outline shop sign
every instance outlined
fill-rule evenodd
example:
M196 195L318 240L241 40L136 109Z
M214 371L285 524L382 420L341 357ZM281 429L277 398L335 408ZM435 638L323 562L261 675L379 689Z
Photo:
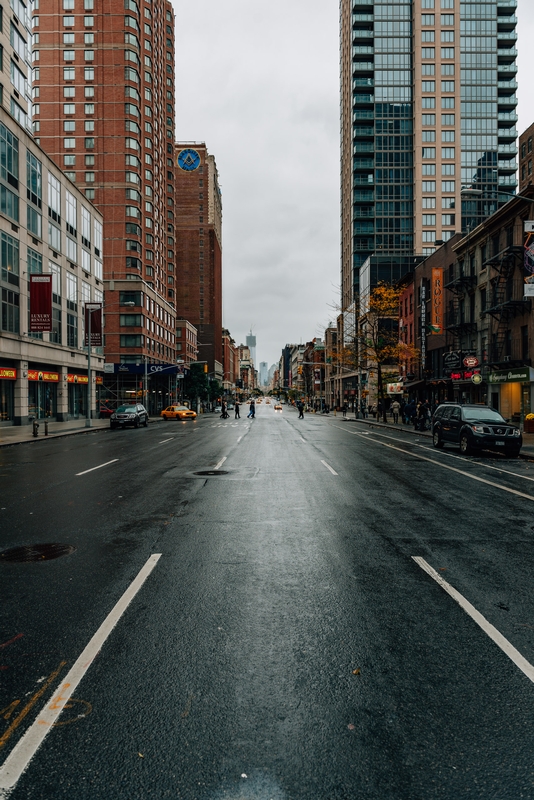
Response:
M28 370L28 380L34 381L57 382L60 380L59 374L55 372L50 372L38 370Z
M48 332L52 331L52 273L48 274L30 274L30 315L29 326L30 332Z
M432 280L431 293L432 293L430 334L441 334L443 325L443 268L432 268Z
M530 367L519 367L506 370L498 370L491 372L488 377L488 382L494 384L513 382L529 383L534 381L534 370Z
M463 363L465 367L472 368L479 366L479 361L477 357L475 356L467 356L463 359Z
M476 385L480 384L481 383L483 379L481 374L479 373L474 373L471 378L472 383Z
M443 360L444 372L452 372L456 371L461 368L462 362L462 355L461 351L450 351L443 354Z
M67 374L66 379L68 383L88 384L88 376L84 375L71 374ZM96 384L103 384L103 376L96 376L95 381Z
M12 368L0 368L0 379L4 379L15 380L17 379L17 370Z
M402 394L403 390L403 383L401 382L397 382L393 383L388 383L387 386L387 394Z

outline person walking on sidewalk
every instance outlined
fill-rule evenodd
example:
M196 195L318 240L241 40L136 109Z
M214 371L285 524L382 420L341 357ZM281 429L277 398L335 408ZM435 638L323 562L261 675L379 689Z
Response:
M391 409L393 417L393 422L394 424L398 424L400 408L400 403L396 400L394 400L391 405Z
M234 404L235 415L235 419L240 419L240 404L237 398Z
M343 418L346 418L347 416L348 407L346 401L343 405L342 410L343 414Z

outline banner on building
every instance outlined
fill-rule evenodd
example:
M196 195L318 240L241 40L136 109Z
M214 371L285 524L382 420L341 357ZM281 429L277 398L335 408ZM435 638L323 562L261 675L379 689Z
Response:
M91 347L103 347L102 336L102 303L98 303L85 303L85 328L84 345L88 347L89 329L90 327Z
M443 331L443 268L432 268L431 289L431 297L432 301L430 327L430 334L441 334Z
M48 274L30 274L30 313L29 328L30 332L48 332L52 331L52 273Z

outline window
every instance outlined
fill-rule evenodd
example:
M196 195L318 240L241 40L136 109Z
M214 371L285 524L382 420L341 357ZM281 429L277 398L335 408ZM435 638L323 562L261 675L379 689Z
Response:
M442 181L442 192L445 193L454 193L455 191L455 181Z
M530 137L528 138L527 147L527 151L528 153L532 152L532 137Z
M434 181L423 181L422 184L422 191L428 193L435 193L436 189L436 182Z
M85 80L94 80L94 67L85 67L84 70L84 74Z
M422 200L422 208L425 209L432 209L436 208L436 198L434 197L423 197Z
M75 138L64 138L63 143L64 141L64 148L67 149L74 149L75 147L75 142L76 142Z
M75 124L76 124L74 120L65 120L63 124L64 130L66 132L71 132L75 131Z
M49 216L60 224L61 222L61 185L59 180L57 179L49 171L48 176L48 196Z
M63 26L66 27L73 27L75 19L74 16L64 16L63 19Z
M90 45L94 44L95 39L95 35L91 32L92 33L84 33L84 44L86 45Z
M455 164L442 164L442 170L441 172L442 176L454 176L455 174Z
M141 167L141 162L139 158L137 156L129 154L126 154L125 157L126 166L130 166L137 167L139 170Z
M71 348L77 348L78 346L77 316L74 314L67 313L67 346Z
M3 281L18 286L19 284L20 267L19 250L19 240L3 232L1 234L1 276Z
M125 15L124 21L125 27L131 27L137 31L139 31L139 24L135 18L129 15Z
M73 103L65 103L63 106L63 113L66 115L74 115L75 113L75 104ZM68 130L65 127L64 130ZM70 129L74 131L74 128Z
M436 115L434 114L423 114L422 117L422 125L425 126L435 126L436 122Z
M64 80L74 80L75 78L75 68L73 67L64 67L63 70L63 76Z
M90 11L94 10L94 0L84 0L84 11Z
M454 126L455 122L455 115L453 114L442 114L441 119L441 124L444 126Z
M27 204L27 228L29 233L34 236L38 238L42 238L42 215L34 208L31 205Z
M28 272L31 274L41 274L43 270L42 267L42 255L39 253L28 247L27 250L27 260Z
M4 180L16 189L19 188L19 139L0 122L0 178Z
M422 155L423 159L435 158L436 156L436 149L437 148L433 147L422 148Z
M82 243L85 247L90 248L91 246L91 216L89 211L86 207L82 205L81 210L82 232Z
M27 148L27 198L29 200L40 208L42 203L42 165L40 160L38 160Z
M84 58L85 62L94 60L94 50L85 50L84 53Z
M442 97L441 100L441 108L444 109L454 109L455 107L455 98L453 97Z
M91 171L92 172L85 172L85 181L86 183L90 183L94 182L95 178L95 173Z
M436 215L434 214L424 214L422 217L422 224L425 226L435 226L436 222Z
M18 222L19 220L19 198L4 185L0 184L0 212Z
M444 76L454 76L455 74L455 65L453 64L442 64L441 67L441 75Z
M75 34L73 33L64 33L63 36L63 44L66 45L70 45L74 44L75 40Z
M135 105L131 103L126 103L125 106L125 114L133 115L134 116L138 118L140 117L140 112L139 108Z
M84 96L87 100L88 99L94 98L95 93L95 89L94 86L89 85L84 87ZM88 113L94 113L93 109L93 112L85 112ZM94 105L93 108L94 109Z
M441 47L441 58L445 60L450 59L454 59L454 47L450 48L443 47L442 49Z
M435 64L423 64L422 67L422 76L434 76L435 74Z
M92 16L84 16L84 26L87 27L92 27L94 24L94 17Z
M67 308L70 310L77 311L77 277L73 274L66 270L66 292Z
M64 50L63 53L64 61L74 61L75 59L75 51L73 50Z
M434 230L430 230L426 231L422 231L422 241L425 243L431 243L435 242L436 238L436 231Z
M140 78L138 72L134 69L130 67L125 67L125 80L129 80L134 82L138 84L140 83Z
M2 288L2 305L1 316L2 330L18 334L20 331L20 315L19 294L10 290Z
M75 264L77 263L77 246L75 241L68 236L66 238L66 255L68 260Z
M455 148L453 147L445 147L447 148L442 148L441 153L442 160L443 159L454 159L455 157Z
M11 63L11 81L15 89L22 94L26 94L27 88L27 80L25 75L16 65L12 60ZM34 113L38 113L38 107L34 105Z
M53 250L57 252L61 252L61 230L53 224L54 223L49 222L48 231L48 242L50 246Z
M424 29L421 33L421 39L422 43L431 43L435 42L435 31L425 31Z
M139 185L141 184L141 180L138 174L134 172L128 171L125 174L125 181Z
M90 273L91 269L91 260L90 253L82 247L82 268L85 272Z
M443 31L442 29L441 34L441 43L453 43L455 40L455 32L453 31Z
M94 222L94 251L96 255L101 255L103 246L102 232L103 232L102 226L101 222L95 219Z
M441 23L442 27L445 26L454 26L454 15L452 14L442 14L441 17Z
M435 15L433 14L423 14L421 20L422 27L423 26L433 26L435 23Z
M63 10L74 10L74 0L63 0Z
M421 8L425 10L428 9L434 9L434 0L422 0L421 4Z
M435 81L422 81L422 91L425 92L435 92Z
M434 109L436 106L436 98L434 97L422 97L422 108L425 109Z
M120 314L119 316L120 326L123 327L142 327L142 314Z
M453 214L442 214L442 225L445 226L450 226L455 225L455 215Z
M444 92L451 93L455 91L455 81L444 80L442 81L441 82L441 91Z
M95 142L94 137L88 137L84 139L84 145L86 149L90 149L94 148L94 146Z
M136 334L126 334L124 335L120 335L120 347L143 347L143 336Z
M95 258L94 261L94 273L95 277L99 280L102 280L103 276L102 266L102 262L99 260ZM96 298L96 290L95 292L95 300Z
M422 131L422 141L425 142L435 142L436 140L436 131L434 130L426 130Z
M84 120L84 131L89 133L94 131L95 129L95 123L94 119L88 119Z
M436 164L423 164L422 168L422 172L423 176L432 176L436 175Z
M435 57L435 48L431 47L431 48L426 47L428 48L423 47L421 53L422 59L434 59Z
M454 9L454 0L441 0L441 6L440 6L442 10L450 10Z

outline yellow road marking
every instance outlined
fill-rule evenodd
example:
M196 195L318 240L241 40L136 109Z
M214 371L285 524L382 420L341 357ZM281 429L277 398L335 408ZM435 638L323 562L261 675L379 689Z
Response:
M17 727L23 720L38 700L45 692L59 674L67 662L63 660L58 667L48 678L39 690L33 696L26 705L16 717L8 728L0 738L0 747L3 747Z

